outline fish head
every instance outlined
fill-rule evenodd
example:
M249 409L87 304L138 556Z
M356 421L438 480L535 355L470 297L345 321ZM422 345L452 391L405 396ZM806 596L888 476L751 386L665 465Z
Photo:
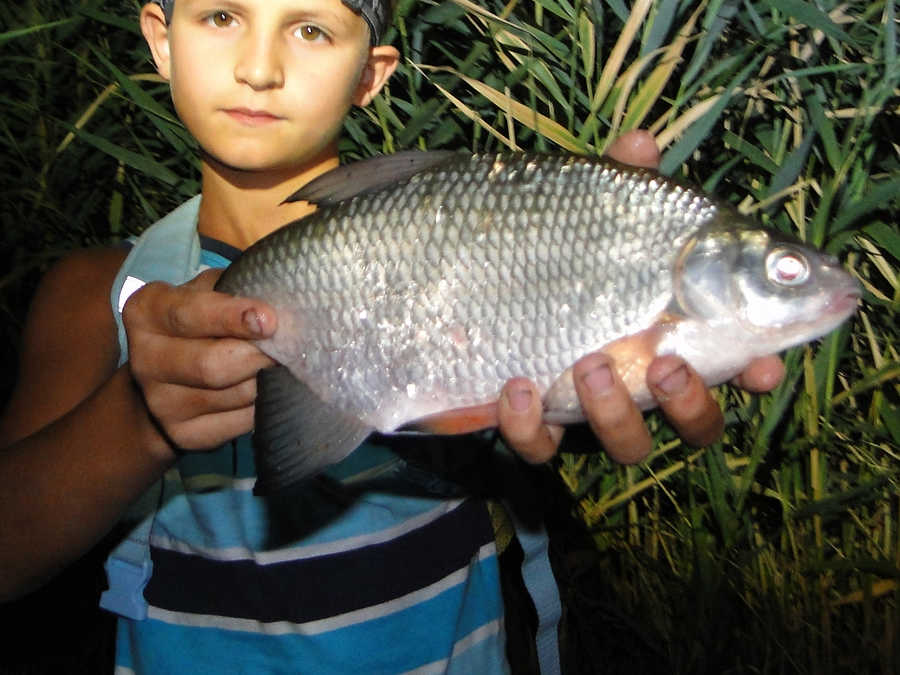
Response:
M821 336L831 331L854 313L861 294L860 284L840 264L836 258L782 234L764 229L736 215L729 223L716 223L701 230L683 247L674 270L674 294L679 310L696 319L739 326L744 334L760 343L767 352L774 352Z

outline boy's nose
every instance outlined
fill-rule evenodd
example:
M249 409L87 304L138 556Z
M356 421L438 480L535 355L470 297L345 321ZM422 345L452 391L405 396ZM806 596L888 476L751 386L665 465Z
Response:
M261 90L279 88L284 85L284 77L283 62L278 52L277 40L273 40L270 36L254 35L248 35L243 41L235 67L234 75L236 80L249 86L255 90Z

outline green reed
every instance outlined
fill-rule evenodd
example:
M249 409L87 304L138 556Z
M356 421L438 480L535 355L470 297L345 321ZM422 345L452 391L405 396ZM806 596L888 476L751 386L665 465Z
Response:
M855 320L817 343L788 351L783 385L761 397L724 385L717 393L726 415L725 437L707 448L687 448L655 413L648 417L657 444L649 459L635 468L614 465L586 439L571 443L554 467L592 544L568 540L559 573L567 604L564 645L573 672L781 673L895 672L900 665L900 414L900 360L898 356L900 140L896 3L823 0L633 0L447 0L439 2L401 0L389 38L404 55L401 68L373 105L350 116L340 151L349 160L404 148L509 149L602 153L615 136L633 127L651 130L663 151L662 170L702 185L766 224L825 248L845 262L865 287L865 300ZM139 230L198 188L194 145L171 111L166 86L154 73L136 27L137 2L30 0L0 9L3 82L0 134L3 189L0 307L7 392L27 297L41 271L71 247L110 242Z

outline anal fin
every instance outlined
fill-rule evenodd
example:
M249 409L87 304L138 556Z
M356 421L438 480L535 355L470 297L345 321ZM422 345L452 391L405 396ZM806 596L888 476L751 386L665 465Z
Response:
M258 477L254 492L261 495L274 493L315 475L327 467L342 460L361 444L374 429L322 400L304 383L298 379L283 365L259 371L257 378L258 393L255 412L255 433L254 440L255 458Z
M410 423L409 428L428 434L439 435L458 435L470 433L497 426L499 422L497 402L486 404L454 409L435 414Z

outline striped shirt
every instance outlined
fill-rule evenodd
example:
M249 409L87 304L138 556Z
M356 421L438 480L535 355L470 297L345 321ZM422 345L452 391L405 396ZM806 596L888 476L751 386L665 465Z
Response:
M435 673L508 673L504 651L503 610L493 529L485 501L454 493L453 487L411 469L384 444L365 443L323 479L283 496L264 498L252 494L255 472L250 438L246 435L213 452L186 454L147 497L156 507L149 543L154 572L144 592L149 608L146 620L119 619L117 642L116 673ZM201 264L210 267L225 267L237 251L204 238Z

